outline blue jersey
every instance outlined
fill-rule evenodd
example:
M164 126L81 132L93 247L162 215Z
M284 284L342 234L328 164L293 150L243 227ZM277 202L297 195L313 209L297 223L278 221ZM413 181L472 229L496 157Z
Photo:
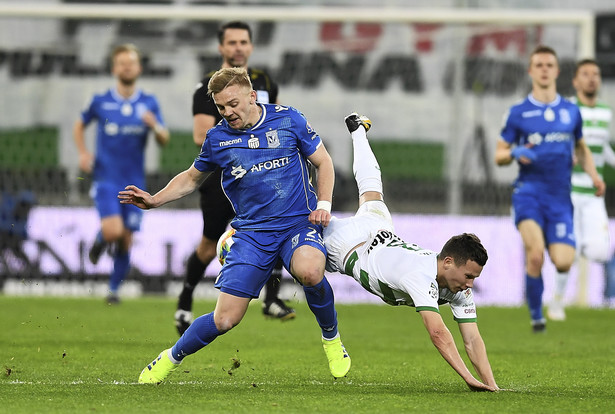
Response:
M582 119L578 107L574 104L557 95L554 101L547 104L537 101L530 94L524 101L511 107L504 122L500 137L510 144L520 146L533 143L532 150L537 154L537 160L528 165L519 163L519 175L515 185L517 191L541 194L564 195L569 196L571 188L571 175L573 164L573 152L577 141L582 138Z
M81 114L83 123L87 125L93 120L97 120L97 132L95 162L93 173L95 182L105 182L115 184L123 189L127 184L133 184L143 188L145 184L144 155L149 129L142 120L143 114L147 111L151 111L155 116L159 124L164 125L157 98L138 89L130 98L124 98L114 89L110 89L105 94L95 95L88 107Z
M317 200L316 193L309 180L307 157L313 154L321 144L321 139L300 112L291 107L269 104L259 104L262 109L262 116L253 127L245 130L232 129L224 119L208 132L200 153L193 165L200 171L212 171L218 166L222 168L222 186L234 209L236 216L231 225L238 230L283 230L301 222L315 209Z

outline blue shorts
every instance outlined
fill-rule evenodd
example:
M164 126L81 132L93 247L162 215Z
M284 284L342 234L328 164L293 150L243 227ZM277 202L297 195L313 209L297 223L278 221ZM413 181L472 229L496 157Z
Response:
M92 186L90 195L94 201L97 210L101 219L107 217L117 215L121 215L125 227L131 231L135 232L140 230L143 214L143 210L131 204L120 204L117 193L125 188L106 182L94 182Z
M543 194L539 195L525 193L513 192L512 201L514 220L516 227L522 221L528 219L534 220L542 228L546 246L555 243L563 243L576 247L576 243L573 226L573 206L570 196L557 198L547 196Z
M326 251L322 236L322 226L311 224L306 218L305 222L296 225L287 230L281 231L239 231L233 235L233 243L226 258L225 264L222 268L214 285L221 291L235 296L249 298L257 298L264 285L269 278L276 262L281 258L286 269L290 269L291 258L297 248L304 245L308 245L318 249L326 256Z

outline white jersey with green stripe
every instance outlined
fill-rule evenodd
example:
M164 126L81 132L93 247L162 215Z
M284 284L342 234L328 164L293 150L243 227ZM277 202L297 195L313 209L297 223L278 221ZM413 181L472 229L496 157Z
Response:
M430 250L423 249L415 244L405 242L389 230L382 230L377 232L373 238L357 249L346 260L344 272L357 280L363 288L378 296L385 302L391 305L405 305L415 307L417 311L430 311L439 312L439 304L449 303L456 322L476 322L476 311L471 288L456 294L445 288L439 288L436 280L437 268L437 253Z
M598 174L602 177L605 163L605 155L604 157L605 146L609 145L609 130L612 119L612 111L610 107L603 103L599 103L592 107L584 105L578 101L576 97L569 99L579 106L583 122L583 137L592 154L593 158ZM572 193L593 194L595 191L591 177L578 164L574 166L571 179L572 183Z

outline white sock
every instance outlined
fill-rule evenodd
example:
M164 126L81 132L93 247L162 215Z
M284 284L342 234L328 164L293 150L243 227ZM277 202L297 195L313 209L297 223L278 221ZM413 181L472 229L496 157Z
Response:
M564 296L567 282L569 276L569 272L556 272L555 282L554 297L556 301L563 301Z
M333 338L325 338L323 335L322 339L327 341L331 341L336 339L340 337L339 331Z
M173 357L172 352L172 348L169 348L167 351L167 356L168 356L170 361L174 364L177 365L181 363L181 361L178 361Z
M353 172L357 183L359 195L369 191L383 192L380 167L372 150L367 139L366 132L362 126L350 134L353 141Z

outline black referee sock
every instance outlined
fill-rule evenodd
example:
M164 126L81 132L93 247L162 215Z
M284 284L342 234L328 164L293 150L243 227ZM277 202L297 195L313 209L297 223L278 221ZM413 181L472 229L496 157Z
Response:
M191 256L188 258L183 289L179 296L178 305L178 309L191 310L192 308L193 291L203 277L207 265L202 263L194 251Z
M270 277L266 283L265 296L265 302L273 301L278 298L279 293L280 289L282 274L282 263L278 262L272 272Z

